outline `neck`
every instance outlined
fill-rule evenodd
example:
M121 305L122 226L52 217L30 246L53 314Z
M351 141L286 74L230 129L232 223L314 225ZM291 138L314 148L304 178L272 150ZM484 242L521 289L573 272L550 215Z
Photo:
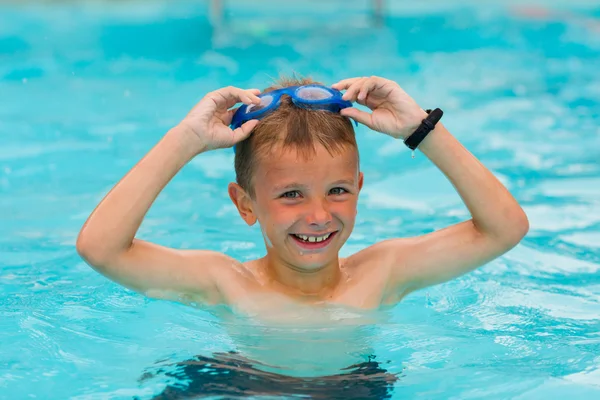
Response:
M262 259L266 272L274 283L284 287L283 289L290 294L305 297L317 297L323 300L327 299L338 285L342 277L339 265L338 257L330 263L316 269L308 270L302 269L268 255Z

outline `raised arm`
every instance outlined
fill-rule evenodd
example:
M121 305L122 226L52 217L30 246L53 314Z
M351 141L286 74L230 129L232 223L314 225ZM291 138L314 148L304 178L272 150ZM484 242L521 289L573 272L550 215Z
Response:
M471 219L419 237L393 240L382 243L382 248L388 247L386 252L394 257L393 280L397 282L398 287L413 290L434 284L443 282L470 271L503 254L518 244L527 232L529 227L527 218L523 210L511 194L486 167L454 138L440 122L424 140L419 147L424 154L445 174L460 195L471 215Z
M528 230L528 221L524 212L515 199L488 169L484 166L453 137L442 124L438 123L435 129L420 143L419 148L445 175L457 190L471 214L472 219L423 236L406 239L392 239L376 244L357 256L375 258L390 268L390 297L400 297L413 290L448 280L472 270L499 256L518 244ZM372 114L351 108L346 109L341 112L372 128L398 139L405 139L416 129L427 115L395 82L376 77L348 79L333 86L339 89L347 89L344 98L357 101L373 110Z
M251 120L233 132L228 126L233 113L228 109L240 101L247 104L259 102L256 90L245 90L229 87L207 94L179 125L169 131L149 153L133 167L96 207L82 228L76 244L78 253L95 269L113 280L137 291L153 296L178 299L182 296L193 297L195 301L219 302L218 274L237 262L222 254L209 251L185 251L172 249L135 239L135 235L145 215L160 192L182 167L195 156L209 150L231 146L247 137L257 122Z

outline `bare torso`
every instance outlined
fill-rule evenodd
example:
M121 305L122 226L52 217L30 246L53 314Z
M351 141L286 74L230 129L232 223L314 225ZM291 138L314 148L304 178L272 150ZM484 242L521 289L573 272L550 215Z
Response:
M259 259L237 265L219 287L225 303L229 306L226 312L222 310L217 313L241 356L251 360L260 368L268 371L298 376L317 376L338 374L341 369L367 360L373 353L372 346L373 326L385 320L387 313L377 310L384 300L387 274L376 266L356 263L351 258L340 261L340 268L344 269L343 277L326 298L314 298L290 295L264 276L260 268Z

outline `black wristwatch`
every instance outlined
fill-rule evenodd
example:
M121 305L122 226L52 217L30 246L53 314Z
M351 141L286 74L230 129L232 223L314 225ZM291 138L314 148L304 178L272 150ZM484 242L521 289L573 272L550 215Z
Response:
M437 108L433 110L425 110L429 115L424 119L422 121L421 125L408 137L403 141L411 150L415 150L418 146L429 133L434 129L436 124L441 118L443 114L443 110Z

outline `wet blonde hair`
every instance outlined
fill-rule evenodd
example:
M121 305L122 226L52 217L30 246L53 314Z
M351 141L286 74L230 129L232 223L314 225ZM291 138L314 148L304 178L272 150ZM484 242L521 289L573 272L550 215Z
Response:
M358 151L354 130L351 121L342 115L323 110L309 110L295 106L288 95L283 95L279 107L261 120L248 138L236 145L235 162L236 181L253 199L255 194L253 186L252 177L261 158L269 156L277 145L279 150L293 148L303 157L307 159L316 154L316 144L320 144L333 156L340 154L345 148L350 147ZM282 77L274 85L265 89L262 93L285 87L312 84L321 84L309 78Z

